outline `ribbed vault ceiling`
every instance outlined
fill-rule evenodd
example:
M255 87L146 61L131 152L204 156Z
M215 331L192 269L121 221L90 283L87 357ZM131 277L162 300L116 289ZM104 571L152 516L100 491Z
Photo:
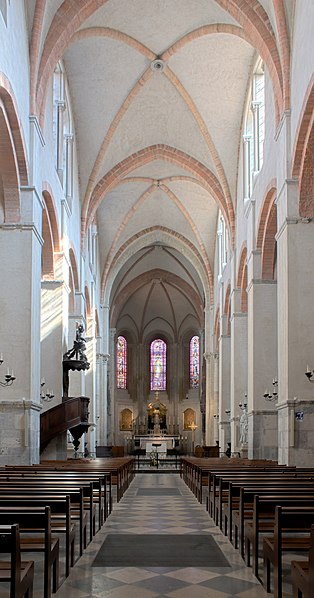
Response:
M214 268L214 252L219 202L231 231L234 213L243 109L253 64L257 57L248 23L254 12L261 35L266 26L276 40L275 19L271 0L241 2L244 11L237 10L235 1L214 0L84 0L47 0L43 15L39 62L38 102L43 105L41 81L45 80L54 56L63 59L68 80L75 127L82 212L82 234L94 219L98 229L100 268L103 298L116 303L112 318L115 326L130 328L143 336L155 326L172 335L181 334L185 328L202 326L201 305L212 296L212 275ZM35 2L28 2L30 26L34 15ZM155 59L161 60L161 68L154 68ZM58 50L51 50L54 41Z

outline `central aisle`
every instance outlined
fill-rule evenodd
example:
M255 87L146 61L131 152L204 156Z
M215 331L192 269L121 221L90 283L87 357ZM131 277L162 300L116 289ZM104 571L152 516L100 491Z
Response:
M238 553L212 522L207 513L204 505L200 505L178 474L137 474L120 503L114 505L114 509L108 520L79 561L75 565L68 580L63 584L55 596L61 598L227 598L234 596L245 598L263 598L267 596L260 584L245 565ZM153 534L182 535L191 534L212 535L229 562L230 567L92 567L93 561L100 547L109 533L114 534L146 534L153 539ZM138 495L138 490L149 489L154 496ZM178 489L178 495L167 496L167 492L171 494L171 489Z

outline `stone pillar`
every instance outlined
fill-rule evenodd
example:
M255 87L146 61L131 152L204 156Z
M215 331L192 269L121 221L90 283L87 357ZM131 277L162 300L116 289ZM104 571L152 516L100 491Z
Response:
M306 368L314 369L314 336L311 329L311 324L314 319L312 260L314 252L314 222L305 222L299 219L292 220L287 218L281 227L277 235L278 257L278 340L280 349L278 363L278 416L279 446L278 459L280 463L310 465L313 457L314 441L314 435L305 435L302 440L302 449L300 453L294 442L292 425L288 426L288 422L293 423L290 418L291 404L295 400L313 400L313 386L309 382L305 375ZM307 423L312 417L309 412L303 421ZM309 445L304 446L305 440ZM303 427L300 420L299 425Z
M314 391L305 374L306 368L314 369L314 337L312 327L314 316L313 282L314 222L299 216L299 181L292 179L290 162L291 148L290 114L286 113L283 118L277 135L278 155L283 156L277 172L277 229L278 331L278 458L279 463L311 465L313 460L314 435L308 432L313 423L312 406ZM295 415L303 410L303 419L297 420Z
M219 445L223 453L227 447L227 442L231 442L230 427L230 343L230 336L227 332L228 326L228 316L224 314L221 318L221 322L220 326L221 334L219 341Z
M276 401L268 401L264 398L265 390L272 394L273 387L272 382L278 377L277 361L277 282L272 280L263 280L252 278L248 285L248 383L249 427L248 454L249 458L277 459L277 408Z
M63 393L62 382L63 373L62 368L62 357L67 348L68 320L69 289L68 282L68 275L69 269L67 260L63 254L55 255L55 280L43 280L41 283L41 379L45 378L45 384L42 388L43 394L53 391L54 397L51 403L43 401L43 410L46 410L61 402Z
M247 374L247 337L248 333L247 326L247 313L240 312L241 300L241 294L239 289L233 289L231 296L231 315L230 319L231 329L231 379L230 384L231 414L231 448L232 452L240 452L241 448L240 443L240 433L239 424L240 412L239 403L244 403L248 385Z
M42 239L40 234L42 206L41 201L33 188L27 188L22 191L22 204L25 209L19 224L0 224L0 248L1 308L0 351L3 355L4 362L0 369L0 379L3 380L8 368L13 369L16 379L11 387L0 389L1 428L0 445L0 463L30 464L39 462L40 404L40 293L41 271L41 253Z
M116 444L116 430L115 426L118 425L118 419L116 425L115 416L115 391L116 387L115 374L116 369L115 366L115 350L116 328L110 328L110 338L109 345L108 360L106 364L106 376L107 382L106 386L107 398L107 444Z

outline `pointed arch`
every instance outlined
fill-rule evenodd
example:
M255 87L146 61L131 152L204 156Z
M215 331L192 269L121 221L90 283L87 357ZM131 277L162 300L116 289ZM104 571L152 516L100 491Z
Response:
M227 288L225 296L224 307L224 315L227 315L227 331L228 335L230 335L231 329L231 323L230 319L231 313L231 285L229 281Z
M17 157L14 144L13 136L10 128L10 124L7 116L5 107L0 98L0 137L1 141L0 146L0 181L3 191L3 201L4 223L15 223L20 221L20 181Z
M257 238L256 244L256 248L262 252L262 279L272 280L274 277L274 270L276 254L276 240L275 236L277 232L277 211L275 202L276 198L276 181L272 180L268 187L260 214Z
M73 247L70 247L69 252L69 256L73 277L74 283L74 287L75 291L79 291L80 286L79 282L79 278L78 271L76 255L74 250Z
M300 117L293 154L292 172L293 176L298 177L299 181L300 196L299 201L299 212L301 217L308 218L314 218L314 173L313 169L314 157L314 74L308 86Z
M219 351L219 347L220 327L220 309L221 308L217 307L215 318L214 327L214 351L218 353Z
M245 313L248 308L247 293L247 250L246 243L244 243L240 254L240 258L238 270L237 281L237 287L240 288L241 294L241 311Z
M4 73L0 71L0 99L4 108L12 137L14 149L18 166L17 171L18 172L21 185L28 185L29 179L27 157L25 139L22 126L18 114L17 104L12 87L8 79Z
M82 218L81 241L83 246L86 231L105 195L119 183L121 178L140 166L160 159L177 165L189 171L199 180L203 183L210 192L220 208L224 215L227 226L229 230L230 239L234 242L235 222L234 210L231 202L227 202L217 177L203 164L194 158L182 151L173 147L163 144L156 144L142 149L130 155L115 166L96 184L90 201L83 204L82 211Z
M47 181L44 181L42 189L42 193L44 201L45 208L47 212L50 224L54 250L55 252L59 252L61 249L61 241L56 208L56 204L54 198L51 186Z
M302 178L302 174L305 156L305 152L310 134L313 127L314 115L314 75L313 75L306 91L302 109L301 111L294 145L292 163L292 175L295 177Z

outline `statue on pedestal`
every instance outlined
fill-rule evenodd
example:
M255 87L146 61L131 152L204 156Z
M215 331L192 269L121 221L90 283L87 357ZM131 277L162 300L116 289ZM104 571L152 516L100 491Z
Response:
M242 414L240 418L240 442L242 445L246 445L248 441L248 419L247 404L244 404L242 408Z

